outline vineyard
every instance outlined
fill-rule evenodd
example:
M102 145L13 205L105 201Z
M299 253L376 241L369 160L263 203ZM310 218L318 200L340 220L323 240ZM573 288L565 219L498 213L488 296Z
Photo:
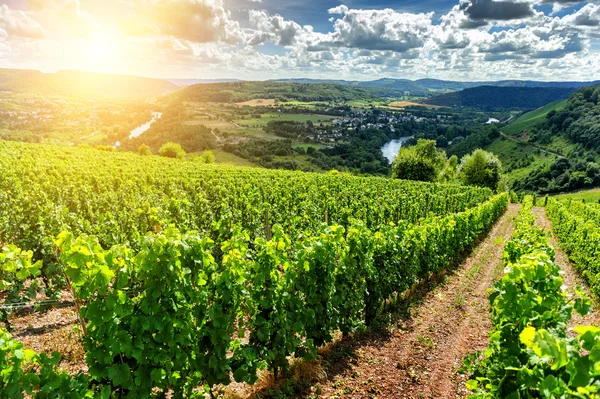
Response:
M475 392L472 398L597 398L600 392L599 354L600 346L600 329L595 326L572 326L571 319L574 310L582 316L591 312L590 301L580 289L574 286L574 296L567 291L560 267L555 262L555 250L549 243L545 232L534 226L535 219L532 213L533 197L526 197L518 217L513 238L504 248L503 261L506 267L504 277L493 286L490 296L492 315L492 327L489 346L482 361L478 356L473 356L466 362L472 378L466 385ZM557 206L562 206L551 200L549 213L553 215Z
M322 346L372 327L387 302L414 295L412 288L457 266L502 215L510 202L508 194L493 195L488 189L353 176L211 166L195 162L73 148L0 142L0 241L4 247L0 256L0 279L3 327L0 331L0 398L93 398L200 397L234 381L254 385L262 372L285 377L294 361L315 359ZM533 226L532 198L527 196L519 214L513 239L504 248L505 275L495 285L490 298L493 328L489 348L484 355L472 355L468 363L474 397L594 397L598 387L600 329L578 326L576 339L566 333L573 309L582 314L589 311L589 299L568 297L544 232ZM76 310L87 370L69 374L61 368L61 354L35 353L10 335L12 313L24 308L35 311L39 302L59 304L70 300ZM559 238L597 294L599 210L593 206L550 200L547 209Z
M46 359L14 348L5 358L16 374L4 378L13 392L58 389L75 384L88 395L144 397L152 393L173 391L177 397L192 396L202 386L230 383L231 379L251 383L257 380L257 370L267 368L277 374L287 370L290 356L309 358L339 330L345 335L370 324L386 299L411 287L414 283L449 266L487 230L507 205L507 195L494 196L487 190L363 178L201 166L194 163L102 153L98 151L2 143L1 240L32 252L19 253L14 246L6 251L3 275L7 290L6 302L27 302L42 293L54 298L69 290L78 308L89 372L69 379L57 373L56 384L40 384L47 375L31 376ZM22 362L30 362L32 367L15 367ZM40 371L56 372L46 364ZM26 285L21 281L39 275Z

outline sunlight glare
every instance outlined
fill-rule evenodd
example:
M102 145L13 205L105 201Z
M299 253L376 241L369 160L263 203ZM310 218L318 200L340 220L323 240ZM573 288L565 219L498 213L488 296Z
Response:
M119 63L120 44L117 35L111 32L95 32L90 38L86 40L87 60L88 68L95 71L107 73L112 72L118 67Z

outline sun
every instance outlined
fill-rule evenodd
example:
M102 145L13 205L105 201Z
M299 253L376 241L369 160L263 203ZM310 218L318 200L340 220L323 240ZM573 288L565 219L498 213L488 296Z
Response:
M120 41L118 37L115 33L108 31L101 32L96 32L84 41L85 50L87 57L87 69L99 72L113 72L119 67L120 57Z

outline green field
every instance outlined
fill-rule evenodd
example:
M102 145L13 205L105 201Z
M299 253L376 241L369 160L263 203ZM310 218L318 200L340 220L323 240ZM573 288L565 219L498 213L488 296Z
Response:
M238 156L234 154L218 149L213 150L215 157L215 162L218 164L227 164L237 166L253 167L257 167L257 165L246 159Z
M291 147L296 148L302 148L305 150L309 148L310 147L317 149L327 148L326 147L326 146L318 144L295 144Z
M562 110L566 105L568 100L559 100L550 103L542 107L524 114L520 117L512 124L505 127L503 131L508 134L515 135L520 133L524 130L544 121L548 113L553 110Z
M330 120L336 118L334 117L325 115L305 114L289 114L270 113L266 114L262 114L261 118L239 119L234 120L233 122L241 127L265 127L269 121L291 121L305 123L310 121L316 124L323 123L330 123Z
M600 203L600 188L593 188L595 189L581 191L570 193L556 195L555 198L559 200L564 200L568 199L577 200L583 200L587 203L594 203L592 202Z

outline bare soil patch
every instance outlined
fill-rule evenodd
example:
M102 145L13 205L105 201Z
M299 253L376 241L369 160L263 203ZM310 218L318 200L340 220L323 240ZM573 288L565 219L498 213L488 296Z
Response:
M410 106L417 107L423 107L431 109L438 109L443 108L445 107L429 104L417 103L409 101L400 101L389 104L389 107L398 108L405 108Z
M259 106L274 106L278 104L279 104L279 102L275 100L271 99L256 99L247 101L243 102L239 102L235 104L237 105L242 106L250 106L254 107Z

